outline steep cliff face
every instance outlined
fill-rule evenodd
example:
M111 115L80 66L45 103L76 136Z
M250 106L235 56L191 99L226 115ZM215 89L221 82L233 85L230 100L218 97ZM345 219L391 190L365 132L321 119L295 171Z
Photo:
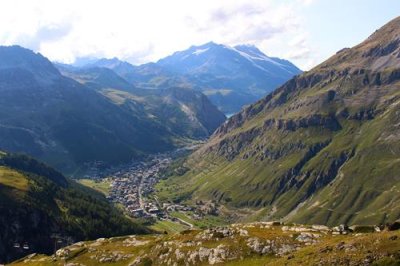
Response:
M377 31L361 44L349 49L343 49L326 61L310 71L292 79L272 93L231 118L217 129L210 141L188 159L186 163L192 170L183 176L173 178L168 182L180 184L183 189L182 195L191 198L211 198L235 207L252 207L265 210L260 219L281 218L299 222L332 224L340 222L353 223L376 223L394 220L400 216L400 196L399 192L400 178L400 56L400 18L397 18Z

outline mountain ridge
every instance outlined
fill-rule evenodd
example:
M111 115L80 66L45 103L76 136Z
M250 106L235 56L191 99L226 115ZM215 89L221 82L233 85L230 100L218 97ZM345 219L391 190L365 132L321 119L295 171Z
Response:
M226 113L232 113L238 111L245 105L258 99L301 71L289 61L267 56L257 48L244 45L234 47L210 42L205 44L196 46L194 45L183 51L177 51L172 54L153 63L149 63L137 66L121 67L122 65L126 66L126 62L114 59L99 59L97 66L107 67L112 69L136 87L148 88L189 87L201 91L207 95L213 103ZM90 67L96 66L96 62L87 66Z

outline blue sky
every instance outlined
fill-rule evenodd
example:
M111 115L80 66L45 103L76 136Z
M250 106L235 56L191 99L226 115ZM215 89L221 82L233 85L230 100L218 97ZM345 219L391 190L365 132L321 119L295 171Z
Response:
M378 28L400 14L400 0L217 0L148 0L144 1L118 0L109 1L105 0L2 0L0 4L0 45L18 44L43 54L53 60L71 64L78 57L117 57L135 64L139 64L157 60L179 50L183 50L192 45L199 45L211 41L228 45L247 44L255 45L268 55L289 59L304 70L308 70L342 48L354 46L366 38Z
M313 45L316 52L320 54L319 59L325 59L341 48L354 46L364 40L376 30L392 19L400 15L400 1L396 0L315 0L312 4L303 7L302 15L305 21L304 26L309 33L309 43Z

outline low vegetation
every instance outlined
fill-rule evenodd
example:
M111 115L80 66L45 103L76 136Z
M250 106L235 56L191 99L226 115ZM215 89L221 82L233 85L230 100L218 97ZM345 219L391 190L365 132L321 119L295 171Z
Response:
M398 265L400 261L400 231L390 231L374 232L378 228L368 227L368 233L361 233L365 228L354 227L350 229L343 227L330 228L322 226L283 225L278 222L266 223L235 224L227 227L217 227L205 230L187 230L177 234L166 234L160 235L115 237L108 239L97 239L96 241L80 242L58 250L55 256L31 255L13 263L10 265L64 265L65 263L79 265L242 265Z
M105 178L101 179L78 179L77 182L85 186L93 189L105 195L106 197L109 193L111 184L111 180L107 179L108 178Z

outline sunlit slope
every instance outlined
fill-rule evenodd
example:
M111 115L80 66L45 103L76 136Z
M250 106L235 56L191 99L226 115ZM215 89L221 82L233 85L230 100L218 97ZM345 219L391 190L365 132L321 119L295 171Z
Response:
M166 198L183 199L213 199L231 207L248 207L265 210L256 219L272 219L280 218L303 223L320 223L324 224L351 223L371 224L392 221L400 217L400 49L400 17L380 29L359 45L350 49L344 49L317 67L291 80L277 90L233 117L217 130L209 142L186 161L185 168L189 170L165 181L160 189L160 195Z

